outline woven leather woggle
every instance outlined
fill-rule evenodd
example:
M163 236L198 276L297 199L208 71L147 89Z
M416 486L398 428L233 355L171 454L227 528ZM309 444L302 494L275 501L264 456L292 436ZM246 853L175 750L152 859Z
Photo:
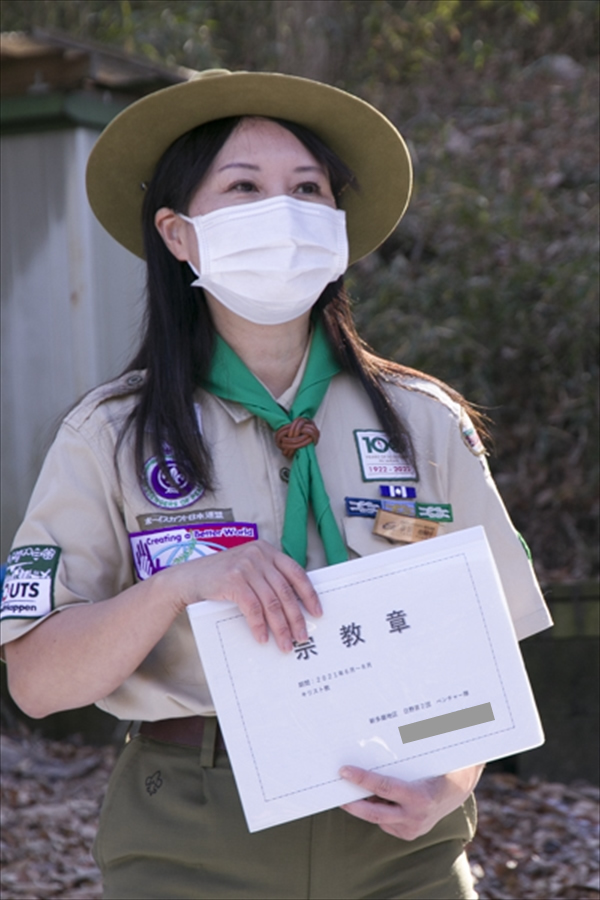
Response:
M295 455L296 450L307 446L311 443L317 444L320 436L319 430L313 421L306 418L300 417L289 423L279 428L275 433L275 441L276 445L287 458L291 458Z

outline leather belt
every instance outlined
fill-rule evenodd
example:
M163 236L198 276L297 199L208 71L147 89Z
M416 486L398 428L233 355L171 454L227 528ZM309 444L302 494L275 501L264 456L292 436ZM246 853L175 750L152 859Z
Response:
M202 747L204 735L207 723L214 719L214 717L193 716L189 717L165 719L152 722L142 722L138 733L153 739L169 743L180 744L195 747ZM217 721L217 729L215 741L215 748L225 749L225 743Z

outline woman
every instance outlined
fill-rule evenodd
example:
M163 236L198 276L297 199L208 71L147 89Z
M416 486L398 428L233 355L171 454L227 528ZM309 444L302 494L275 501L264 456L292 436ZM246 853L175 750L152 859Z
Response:
M379 498L381 486L404 484L411 496L452 509L449 531L483 523L495 554L518 634L522 638L550 624L532 569L491 481L483 451L462 397L428 376L385 362L366 351L354 331L342 278L346 266L377 247L401 218L411 193L411 166L405 144L393 126L368 104L334 88L291 76L214 71L136 102L118 117L98 140L88 167L88 195L98 218L119 242L148 261L148 312L141 348L121 378L92 392L67 416L46 461L9 561L3 638L12 695L34 717L91 703L142 726L122 754L108 789L96 849L108 898L474 897L463 846L474 834L473 792L481 766L412 785L348 766L341 775L372 793L372 798L255 834L248 835L210 696L185 613L186 605L208 598L238 603L257 641L275 640L283 653L307 638L303 609L318 617L322 609L305 571L391 547L347 500ZM231 546L201 540L219 522L252 524L254 538ZM172 543L191 527L202 550L167 556L148 548Z

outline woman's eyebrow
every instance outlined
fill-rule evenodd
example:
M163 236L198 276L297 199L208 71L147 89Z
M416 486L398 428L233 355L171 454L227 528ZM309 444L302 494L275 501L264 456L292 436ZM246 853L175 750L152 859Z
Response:
M218 169L219 172L236 167L256 171L260 171L261 166L242 162L233 162L224 165ZM302 173L300 172L316 171L323 174L324 172L323 168L318 165L309 165L305 166L299 166L294 169L294 172Z
M325 171L323 167L319 165L309 165L305 166L300 166L295 168L294 171L297 172L316 171L322 173L320 174L325 174Z
M252 164L240 162L232 162L224 165L218 169L219 172L233 167L237 167L259 171L260 167Z

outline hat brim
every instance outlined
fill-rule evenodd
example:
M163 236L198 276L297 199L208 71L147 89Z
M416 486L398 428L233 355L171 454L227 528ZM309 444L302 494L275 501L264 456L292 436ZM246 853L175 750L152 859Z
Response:
M141 218L144 191L142 185L151 181L157 162L170 145L183 134L197 126L216 119L232 116L261 116L286 119L309 128L346 163L356 176L360 190L347 189L343 194L339 205L346 211L351 264L371 252L390 234L406 210L412 187L412 169L408 149L400 134L388 119L366 102L339 89L300 77L271 73L230 72L217 70L149 95L129 106L108 125L95 144L88 162L86 179L89 202L98 220L117 241L137 256L144 258Z

